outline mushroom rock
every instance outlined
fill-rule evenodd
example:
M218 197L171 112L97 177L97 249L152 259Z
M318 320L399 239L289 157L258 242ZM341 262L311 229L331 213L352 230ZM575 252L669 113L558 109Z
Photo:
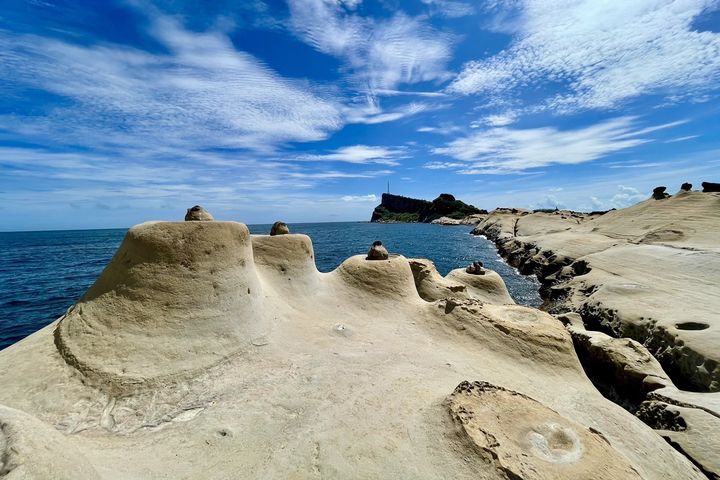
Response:
M213 221L214 217L205 209L198 205L196 205L186 210L185 221Z
M680 187L682 191L691 191L692 187L692 184L687 182L685 182Z
M381 241L375 241L372 245L368 252L366 260L388 260L389 256L388 252L384 246L383 246Z
M470 298L467 292L467 286L457 282L453 282L440 275L432 261L425 259L417 259L413 258L408 260L410 266L413 274L416 288L420 297L429 302L447 298L460 298L465 299Z
M658 186L653 189L653 192L652 197L657 200L659 200L667 198L671 195L665 193L667 187L663 186Z
M707 193L714 192L720 192L720 183L704 182L702 182L703 192Z
M256 274L250 235L246 225L234 222L149 222L130 228L112 260L83 297L60 320L54 333L56 346L65 361L85 375L89 381L106 390L119 392L188 377L222 361L237 352L264 328L260 314L261 287Z
M471 264L465 269L466 273L476 275L483 275L486 273L485 272L483 268L483 263L479 261L476 261Z
M277 221L272 225L270 233L271 236L282 235L289 234L290 232L288 227L286 223L279 221Z
M515 304L502 277L497 272L487 269L483 269L483 274L477 274L467 273L466 269L459 268L449 272L445 278L450 281L457 282L467 287L467 292L470 297L494 304Z
M500 473L508 478L528 480L571 479L569 478L604 480L639 479L643 478L619 451L597 430L580 425L526 395L485 382L465 382L460 383L447 401L447 405L461 436Z

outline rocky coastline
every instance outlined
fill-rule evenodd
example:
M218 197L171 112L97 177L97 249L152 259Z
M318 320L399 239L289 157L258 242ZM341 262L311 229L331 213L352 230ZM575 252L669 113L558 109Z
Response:
M458 200L452 194L442 193L432 201L425 200L384 193L381 199L381 204L374 208L371 218L371 222L378 223L439 223L449 225L456 224L455 221L472 221L472 217L487 214L486 210L482 210Z
M131 228L113 259L87 293L57 321L0 353L0 475L9 479L212 478L357 478L476 479L614 479L706 478L713 468L702 451L716 439L702 424L693 398L680 405L666 399L682 397L649 356L631 355L623 344L615 345L615 355L595 355L611 366L642 359L627 379L628 390L647 384L655 404L641 404L645 422L658 421L684 449L682 453L635 416L598 392L576 352L580 344L593 351L593 342L570 313L561 321L538 309L515 305L499 275L476 262L441 277L430 260L404 258L376 241L329 273L317 272L311 238L292 233L284 222L276 222L270 235L251 235L243 223L218 221L200 206L191 208L185 222L149 222ZM717 409L703 397L707 416Z
M589 375L604 394L656 428L663 437L693 458L711 479L720 475L720 456L695 438L704 435L716 449L718 444L717 420L720 416L720 316L718 312L720 305L720 250L716 239L720 237L720 194L690 191L690 186L671 196L656 189L650 199L625 209L587 214L568 211L534 212L522 209L496 209L472 231L474 235L483 235L495 243L501 256L523 274L535 274L541 283L542 309L557 316L569 326L579 356ZM631 372L643 365L638 374Z

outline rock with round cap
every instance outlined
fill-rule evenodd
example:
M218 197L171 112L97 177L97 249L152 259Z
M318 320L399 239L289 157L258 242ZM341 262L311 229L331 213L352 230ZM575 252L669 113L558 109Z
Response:
M214 217L205 209L198 205L196 205L186 210L185 221L213 221Z
M286 223L279 221L277 221L272 225L270 233L271 236L281 235L288 234L290 233L289 229Z
M375 241L372 245L368 252L366 260L388 260L389 256L387 249L383 246L381 241Z

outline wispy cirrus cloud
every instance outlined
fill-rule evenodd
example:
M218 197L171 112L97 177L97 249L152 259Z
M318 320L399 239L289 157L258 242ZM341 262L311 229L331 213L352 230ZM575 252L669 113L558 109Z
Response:
M692 26L696 18L719 3L715 0L642 0L623 2L611 0L571 0L558 3L550 0L526 0L498 3L502 16L512 11L512 20L502 24L515 37L511 46L492 57L467 63L449 87L449 91L462 94L508 95L529 86L560 86L565 91L547 96L542 106L553 111L566 112L582 109L601 109L614 108L628 99L647 94L658 94L678 98L698 97L703 93L717 88L720 77L720 34L710 31L699 31Z
M453 38L432 28L420 18L413 18L401 13L395 13L391 18L383 19L362 16L355 9L360 2L336 0L290 0L291 24L293 30L299 37L319 51L341 58L351 72L357 87L372 94L382 91L394 91L397 86L427 81L444 80L451 77L445 66L451 58Z
M304 155L296 157L297 160L305 161L328 162L342 162L356 164L380 164L394 166L399 164L398 159L405 158L407 154L406 150L401 148L392 148L376 146L358 145L353 145L339 148L324 154L314 154Z
M514 129L505 127L495 128L475 132L471 135L454 140L445 146L433 149L435 154L444 155L466 162L457 172L464 174L498 174L515 172L552 165L570 165L588 162L647 143L651 140L642 135L682 124L684 120L650 127L638 128L636 117L619 117L581 128L566 130L561 130L554 127L547 127L524 129Z
M156 15L151 18L150 33L168 52L154 53L114 44L81 45L35 35L0 32L0 78L4 79L7 93L38 89L63 100L51 104L45 115L20 117L11 114L0 118L0 128L39 141L99 148L137 145L146 148L169 145L194 150L209 148L233 148L265 150L283 142L320 140L343 125L341 109L338 101L318 95L303 84L283 78L252 56L235 48L228 38L220 32L191 33L169 18Z

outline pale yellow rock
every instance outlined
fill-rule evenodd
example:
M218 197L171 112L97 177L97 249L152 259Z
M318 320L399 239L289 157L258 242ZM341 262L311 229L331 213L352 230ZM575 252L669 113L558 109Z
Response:
M614 450L606 439L597 431L580 425L525 395L484 382L462 382L448 400L448 407L463 437L484 456L489 464L510 479L537 480L591 479L605 480L642 479L640 475L621 454Z
M640 420L601 396L588 380L576 356L570 335L556 318L535 309L514 305L497 305L472 299L425 301L418 294L410 265L402 255L368 262L363 254L351 257L330 274L316 271L310 239L301 235L249 236L246 226L231 222L146 223L131 229L115 257L81 301L63 318L0 353L0 403L35 419L8 423L33 442L32 451L45 452L42 461L57 461L56 478L70 471L73 479L261 478L266 479L506 479L476 448L459 437L445 402L456 386L465 379L485 381L524 394L572 424L577 432L597 431L608 441L601 454L623 475L627 465L646 479L703 479L695 467ZM14 467L9 478L54 478ZM572 471L585 471L596 456L577 457ZM553 464L536 463L538 475L553 474ZM67 461L77 470L64 470Z
M561 281L553 288L564 293L557 309L581 312L594 328L602 327L614 331L617 336L632 337L643 343L652 341L654 352L671 375L682 378L695 389L720 391L720 281L720 193L682 192L661 201L650 199L633 206L599 215L574 214L569 212L542 213L510 212L505 209L494 212L474 230L493 239L509 262L525 273L537 273L551 281Z

